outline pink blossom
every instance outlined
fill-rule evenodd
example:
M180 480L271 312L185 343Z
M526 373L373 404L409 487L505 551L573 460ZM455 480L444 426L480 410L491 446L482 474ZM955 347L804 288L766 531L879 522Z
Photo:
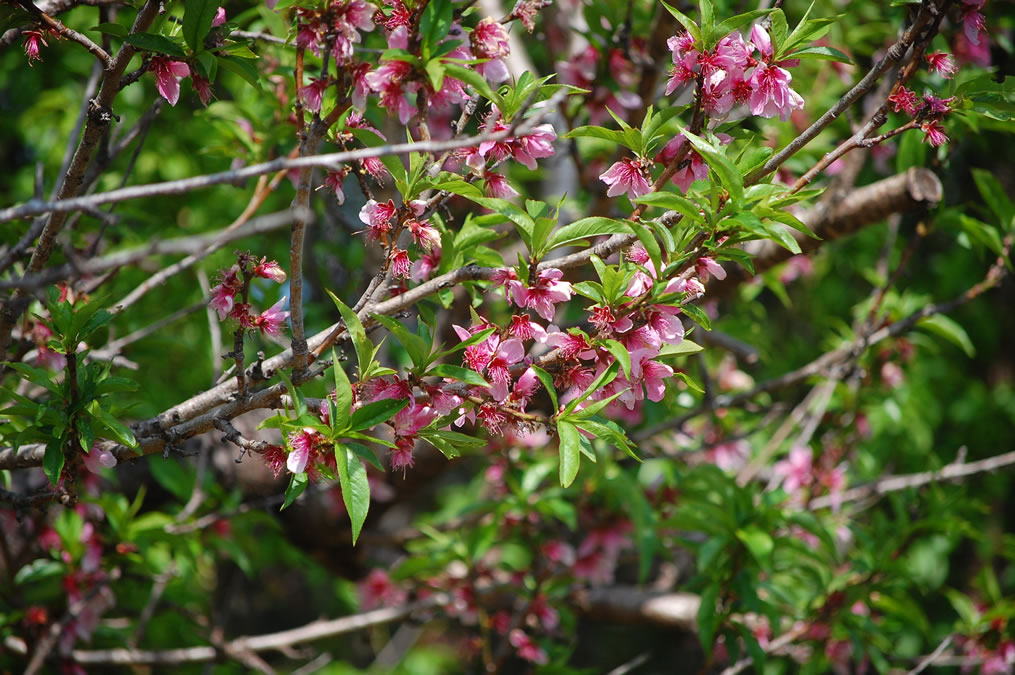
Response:
M380 159L376 157L371 157L360 160L360 165L363 170L374 178L377 183L383 185L387 176L389 175L388 170Z
M985 32L985 18L983 14L978 11L982 8L984 3L979 1L969 2L968 1L963 3L962 15L963 29L964 34L969 41L974 44L978 44L981 33Z
M532 321L528 315L512 315L509 333L512 337L522 340L527 340L534 339L538 342L544 342L547 335L546 330L540 325Z
M923 142L928 143L933 147L938 147L949 140L941 123L937 120L931 120L921 124L921 129L925 134Z
M794 109L802 108L804 103L803 98L788 86L792 79L789 72L778 66L759 63L754 70L749 81L752 91L749 100L749 104L752 114L768 118L778 115L782 121L786 121Z
M890 95L887 100L892 103L894 113L903 111L912 117L916 115L921 104L919 97L913 92L901 86L898 90Z
M404 278L409 278L411 271L411 261L406 250L395 247L391 256L391 264L392 274L397 277Z
M589 318L590 323L600 331L607 334L617 334L624 333L632 327L633 323L629 317L624 316L618 319L613 310L607 306L597 306L593 308Z
M315 431L308 427L298 432L291 432L288 437L288 443L291 449L286 464L289 471L294 474L299 474L305 471L311 455L314 445L315 437Z
M405 591L392 581L386 571L379 569L373 569L359 585L359 593L362 610L369 610L385 606L389 607L404 604L407 598Z
M510 48L508 32L500 22L491 17L483 18L477 25L470 36L471 45L476 55L481 58L493 59L506 57L510 52Z
M300 91L300 98L306 108L312 112L319 112L321 108L324 93L330 84L328 78L319 79L313 78L310 84L304 86Z
M751 44L758 49L762 57L766 62L770 61L773 55L773 47L771 39L766 29L760 24L755 24L752 29L751 36Z
M425 253L413 263L410 274L410 278L414 281L421 282L429 279L434 270L439 269L442 253L441 248L435 246L430 251Z
M924 97L925 114L932 116L944 116L951 112L951 105L954 101L956 97L951 97L947 99L942 99L929 94Z
M510 15L513 18L517 18L523 25L530 34L534 29L534 17L538 14L538 10L549 3L549 0L519 0L516 4Z
M155 76L158 90L160 94L171 106L175 106L179 97L179 79L190 75L190 69L186 63L171 60L167 57L157 56L150 61L149 69Z
M412 73L412 66L407 62L396 60L383 61L376 71L372 71L364 76L366 84L375 92L380 94L380 105L391 112L396 112L402 124L406 124L416 113L416 107L408 100L408 94L418 89L420 84L406 81Z
M278 302L254 319L254 326L264 333L271 336L276 337L280 336L282 327L285 321L289 316L289 312L281 310L284 305L287 298L284 296Z
M723 266L710 257L702 257L697 259L695 266L696 271L702 282L708 282L710 275L720 280L726 279L727 274Z
M530 169L535 170L537 165L535 160L551 156L555 153L552 144L558 138L551 124L543 124L538 126L530 133L517 139L512 155L515 159Z
M206 79L196 74L192 74L192 84L194 89L197 93L201 101L203 106L207 107L213 95L211 88L211 83Z
M633 199L649 193L651 189L651 185L647 179L645 168L648 161L638 158L627 158L613 164L607 171L600 175L599 179L609 186L607 196L614 197L626 193Z
M924 56L931 71L939 74L946 79L951 79L958 70L957 66L951 56L945 52L941 51L936 51Z
M552 321L556 304L569 301L573 294L572 284L562 280L563 273L560 269L551 268L539 272L535 283L532 287L528 287L519 281L509 281L507 285L510 290L510 296L517 306L533 309L546 321Z
M502 434L502 427L507 421L508 417L494 405L490 403L484 403L476 411L476 415L490 434L497 435Z
M484 178L487 196L498 198L509 198L520 194L514 190L504 175L493 171L485 171Z
M574 564L575 560L575 549L569 544L559 540L551 540L542 545L541 551L544 557L553 562L568 567Z
M391 219L395 217L398 209L390 198L387 203L381 204L371 198L360 210L359 217L362 222L368 225L368 238L374 241L379 240L391 230Z
M406 224L416 245L424 251L430 251L435 247L439 247L441 242L441 237L439 232L425 220L421 222L411 219Z
M957 33L953 40L953 52L957 60L961 63L971 63L983 67L989 67L992 62L989 34L983 29L978 35L976 41L970 40L964 32Z
M211 289L209 305L218 312L220 320L224 320L234 310L235 296L240 292L242 285L239 279L239 268L234 265L222 275L221 283Z
M649 350L637 350L631 353L632 359L631 375L635 382L639 382L644 385L646 397L650 400L656 402L661 401L665 393L665 380L673 376L674 372L671 367L652 360L651 358L656 352ZM641 399L640 395L635 397Z
M773 476L778 479L782 479L782 486L785 491L792 495L802 487L809 485L812 479L812 470L813 454L809 447L797 446L790 451L788 458L776 463L773 468Z
M344 189L344 180L349 172L348 168L344 167L340 171L329 170L324 181L324 185L329 188L334 192L337 201L339 205L343 204L345 200Z
M519 378L510 394L509 401L518 404L519 409L524 411L529 402L541 385L540 380L533 369L530 366Z
M510 632L509 639L511 645L515 647L520 658L529 662L542 665L548 663L548 657L545 651L536 644L525 632L517 628Z
M211 24L212 27L216 27L220 26L225 23L227 18L226 13L224 7L219 6L216 11Z
M499 343L495 352L492 356L486 367L487 374L491 382L491 394L498 402L502 401L507 397L509 385L511 381L510 366L522 360L525 354L524 347L519 339L508 339Z
M92 473L99 473L102 468L111 468L117 465L117 459L111 452L102 448L97 443L92 445L90 452L84 455L83 460L85 467Z
M278 478L281 468L287 464L287 456L284 450L279 445L270 445L262 454L262 459L265 463L267 467L273 470L274 478Z
M28 60L30 67L33 61L37 60L41 60L39 44L49 47L41 31L30 30L23 33L25 38L24 45L24 50Z
M253 274L256 276L274 281L280 284L285 282L287 278L286 272L281 267L277 261L269 261L263 257L259 264L254 267Z
M594 358L595 353L586 336L579 332L574 333L562 331L551 325L547 333L546 344L559 350L560 357L565 360L571 360L576 358L587 359Z

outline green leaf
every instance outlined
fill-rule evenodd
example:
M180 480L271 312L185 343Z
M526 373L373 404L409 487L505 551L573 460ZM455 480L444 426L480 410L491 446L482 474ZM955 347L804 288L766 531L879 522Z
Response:
M123 38L127 36L128 32L128 28L116 23L102 23L89 29L90 31L102 33L114 36L114 37Z
M709 44L716 44L724 37L752 23L758 18L771 14L775 10L771 9L756 9L726 19L714 27L710 32L707 40Z
M924 329L941 337L951 342L963 350L968 357L972 358L975 354L975 348L966 331L958 322L942 314L936 314L920 320L917 324L919 328Z
M186 58L186 54L182 48L175 42L161 35L146 33L135 33L126 36L124 39L125 42L142 50L150 51L164 54L181 59Z
M147 464L153 477L161 486L178 499L181 503L185 503L193 494L196 476L194 471L172 458L165 459L159 458L155 458Z
M835 48L824 46L812 46L796 50L796 51L785 55L784 59L809 59L830 60L853 65L853 62L847 54Z
M594 236L598 236L606 234L631 234L632 230L629 224L623 221L604 217L588 217L568 224L554 231L547 243L547 249L552 250Z
M430 347L422 337L410 331L399 321L387 316L374 314L372 318L379 322L393 334L405 348L415 368L425 368L427 357L430 352Z
M597 126L579 126L566 134L561 138L566 139L581 137L587 137L596 138L609 141L627 147L627 137L624 132L605 128Z
M53 439L47 444L43 460L43 465L44 471L50 482L54 487L58 483L65 461L65 457L62 448L62 439Z
M668 10L694 39L697 47L700 49L703 44L703 38L702 33L697 24L681 12L672 7L665 2L662 3L665 9Z
M721 183L728 193L734 209L740 209L744 199L744 192L743 177L733 163L720 151L718 147L685 129L681 131L718 177Z
M671 192L656 192L639 197L634 200L637 203L669 210L674 210L680 213L691 221L700 223L704 222L700 207L694 202L687 198Z
M784 43L788 33L788 24L785 15L781 9L775 9L771 15L771 20L769 32L773 43L774 50L778 50L780 46Z
M770 535L755 526L742 529L737 529L736 534L737 538L742 542L759 564L763 565L767 564L774 548L774 543Z
M186 0L183 21L182 33L187 43L195 53L202 51L205 37L209 32L218 7L218 0Z
M352 541L355 545L369 510L370 500L370 490L365 467L356 454L351 450L341 445L335 445L335 451L336 465L342 493L342 497L351 521L352 529Z
M618 341L611 339L603 340L603 344L610 353L620 363L626 378L631 379L631 366L630 353L627 347Z
M419 32L424 45L431 49L435 48L442 39L447 36L453 21L453 8L450 0L431 0L424 9L419 23Z
M97 422L108 430L118 442L130 448L135 449L141 454L141 450L131 430L125 425L121 423L106 410L101 407L96 400L87 406L89 411Z
M699 608L697 614L697 623L699 638L706 654L710 654L713 650L713 642L720 619L717 604L719 592L718 582L713 581L702 591Z
M409 405L410 401L406 399L385 399L364 405L353 413L350 424L350 430L359 431L370 428L391 418L398 412Z
M447 74L471 86L480 94L499 107L498 109L503 110L504 98L492 88L485 78L475 71L469 68L453 63L445 62L444 67Z
M911 132L903 133L900 138L898 153L896 159L896 169L898 173L902 173L912 167L923 167L926 163L926 159L928 151L928 146L922 142L920 135L914 130Z
M632 222L629 226L635 233L648 254L655 270L663 270L662 257L662 252L653 232L640 223Z
M345 324L347 332L357 353L360 377L369 370L369 366L373 359L373 345L367 337L366 332L358 316L333 293L326 289L329 295L338 309Z
M594 435L598 438L623 451L630 457L638 462L642 462L635 452L633 447L621 427L614 422L597 416L580 417L580 428Z
M580 404L599 389L613 381L620 370L620 364L615 361L596 377L586 390L578 397L572 400L565 408L564 413L569 415Z
M353 394L351 384L338 358L336 350L332 347L332 367L335 386L335 407L337 415L330 420L333 428L344 428L349 423Z
M279 510L284 510L294 503L299 496L304 492L308 484L308 479L306 473L302 473L293 475L285 492L285 501Z
M218 62L221 66L237 75L259 90L262 88L260 77L260 73L250 60L233 56L226 56L224 55L219 57Z
M444 357L453 353L484 341L492 335L498 329L495 327L490 327L473 334L467 339L447 350L441 352L434 357L435 359Z
M359 457L383 473L386 469L371 449L364 445L359 443L347 441L343 444Z
M424 69L428 76L429 82L435 91L439 91L443 88L443 84L445 75L445 66L437 59L431 59L426 64Z
M707 314L701 308L696 305L688 303L681 306L683 312L696 323L706 330L711 330L710 320Z
M450 364L438 364L429 370L425 375L445 377L460 381L471 385L483 387L490 387L489 383L478 373L470 369Z
M561 485L566 488L572 484L577 474L580 463L580 431L570 422L559 420L557 426L559 441L559 476Z
M552 376L545 370L535 365L531 365L530 367L540 381L550 397L555 413L559 408L558 397L554 386Z
M46 389L58 397L62 398L63 392L61 388L53 379L53 373L43 369L36 368L25 363L5 362L6 366L18 372L26 378L31 383Z
M1015 206L1007 195L1004 188L992 173L981 169L973 169L973 177L982 198L997 218L1002 229L1010 232L1015 226Z

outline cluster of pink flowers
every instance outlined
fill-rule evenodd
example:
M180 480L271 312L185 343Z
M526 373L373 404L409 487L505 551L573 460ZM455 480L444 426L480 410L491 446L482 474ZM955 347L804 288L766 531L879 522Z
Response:
M721 39L714 49L702 53L697 49L693 38L685 32L670 38L667 43L672 53L673 65L666 88L666 95L701 78L704 111L712 117L725 118L736 104L747 104L752 114L768 118L778 115L782 121L787 121L792 112L803 107L803 98L789 86L793 76L785 69L799 64L797 59L774 62L774 50L771 38L765 28L757 23L752 30L750 43L745 41L739 32L733 32Z
M412 273L412 264L407 251L398 247L395 243L403 230L408 230L414 243L425 255L436 255L438 261L441 241L439 231L430 224L423 216L427 208L426 202L414 200L409 203L408 208L400 208L395 205L393 199L381 204L371 198L362 208L359 215L360 219L367 227L367 237L372 241L377 241L389 249L389 263L393 273L397 278L408 279Z
M654 162L666 167L677 157L688 141L682 133L672 138L652 160L641 158L626 158L613 164L608 170L598 177L610 187L606 196L613 197L625 193L633 199L651 192L652 182L650 171ZM685 193L694 181L708 179L708 167L705 161L697 151L690 149L670 180ZM732 142L732 137L720 132L717 136L724 145Z
M310 9L302 7L297 9L298 23L296 42L298 47L310 50L318 56L322 56L325 45L329 38L333 40L331 54L338 66L343 66L353 60L354 44L361 42L360 31L369 32L374 29L374 8L363 0L339 0L326 4L321 9Z
M553 143L556 139L556 134L551 124L544 124L536 127L530 132L524 135L508 137L503 139L484 141L477 146L468 147L458 153L468 167L479 173L484 171L485 167L493 167L510 158L533 170L537 167L536 159L551 157L554 153ZM509 131L510 127L494 109L481 127L481 131L492 133Z
M920 128L924 133L924 142L937 147L949 141L945 133L942 121L952 110L951 106L956 97L942 99L927 93L922 99L913 92L904 87L900 87L887 98L895 112L904 112L911 117L920 122Z
M290 313L281 309L285 305L286 297L282 298L270 308L259 314L254 313L250 304L246 302L247 289L251 280L256 277L265 278L280 284L286 281L286 274L277 262L262 258L259 262L247 253L239 253L237 264L222 272L219 284L211 289L209 305L218 313L220 320L231 318L237 321L243 328L255 330L274 337L280 336L282 327Z

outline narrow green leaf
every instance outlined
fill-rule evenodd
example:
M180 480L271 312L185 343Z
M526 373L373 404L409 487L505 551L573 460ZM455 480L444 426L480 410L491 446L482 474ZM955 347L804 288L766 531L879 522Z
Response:
M734 209L739 209L744 199L743 177L733 163L713 144L687 130L683 130L684 135L716 174L723 186L729 194Z
M369 510L370 500L370 490L365 467L356 454L351 450L341 445L336 445L334 449L338 474L343 500L351 520L353 545L355 545Z
M655 192L639 197L634 200L637 203L669 210L675 210L693 222L704 222L700 207L696 203L685 197L669 192Z
M128 34L128 29L120 24L114 23L102 23L89 29L90 31L102 33L114 36L114 37L123 38Z
M614 358L621 364L625 377L629 380L631 379L631 366L630 353L627 347L618 341L611 339L606 339L603 344Z
M648 254L655 270L659 271L663 269L662 258L662 252L653 232L642 224L632 221L629 225L636 235Z
M774 9L756 9L726 19L714 27L709 36L708 41L713 44L717 44L722 38L733 32L741 29L752 23L757 19L772 13Z
M205 37L210 30L218 5L218 0L186 0L183 21L182 33L187 43L195 53L202 51Z
M683 312L696 323L706 330L711 330L710 320L707 314L699 306L688 303L681 306Z
M53 439L47 444L43 460L43 465L44 471L50 482L54 486L58 483L65 461L65 457L62 448L62 439Z
M942 314L936 314L920 320L917 324L919 328L924 329L941 337L951 342L963 350L968 357L972 358L975 354L975 348L966 331L958 322Z
M343 428L348 425L353 397L352 387L347 375L344 370L339 359L336 350L332 347L332 366L335 389L335 403L336 417L331 418L331 423L334 428Z
M504 98L491 87L487 80L474 70L454 63L444 62L444 67L447 74L471 86L481 95L498 106L498 109L503 110Z
M745 546L759 563L763 565L767 563L774 548L774 543L770 535L759 528L754 526L736 530L736 536Z
M438 364L429 370L425 375L432 376L437 376L451 378L471 385L483 387L490 387L489 383L478 373L470 369L450 364Z
M672 7L665 2L662 3L665 9L670 12L694 39L696 47L700 48L703 46L702 31L695 22L681 12Z
M93 401L88 408L94 419L107 429L113 436L115 440L128 447L137 450L140 455L141 450L131 430L125 425L121 423L106 410L101 407L97 401Z
M398 412L409 405L410 401L406 399L385 399L364 405L353 413L350 423L350 430L359 431L373 427L391 418Z
M362 459L366 461L381 472L385 472L385 466L378 460L376 453L366 446L359 443L346 441L344 445Z
M580 463L580 433L572 423L559 419L557 426L559 441L559 476L561 485L566 488L572 484L577 474Z
M623 221L604 217L587 217L565 225L553 232L547 244L547 250L552 250L594 236L598 236L606 234L631 234L632 230L629 224Z
M256 67L252 64L250 59L246 59L233 56L226 56L224 55L219 57L218 64L224 68L234 73L259 90L262 88L260 77L260 73Z
M830 60L852 65L853 62L848 55L841 51L832 47L824 46L811 46L802 48L785 55L784 59L807 59Z
M620 370L620 364L615 361L605 370L597 376L585 391L578 397L572 400L565 408L565 414L570 414L577 406L602 387L613 381Z
M990 172L980 169L973 169L973 178L984 201L998 219L998 223L1004 231L1011 231L1015 226L1015 207L997 178Z
M151 51L164 54L182 59L187 57L184 50L175 42L161 35L146 33L136 33L125 36L124 41L127 43L142 50Z
M546 390L551 399L555 413L559 408L558 397L554 385L552 376L546 371L538 366L532 365L530 367L536 375Z
M304 492L308 484L306 473L302 473L293 475L285 492L285 499L280 511L285 509L295 502L298 497Z
M405 348L415 368L425 368L427 356L430 352L430 345L427 345L423 338L407 329L402 323L397 320L387 316L375 314L371 316L391 332Z
M357 353L360 377L368 370L373 358L372 344L367 337L366 332L358 316L333 293L326 289L329 295L338 309L345 324L347 332Z

